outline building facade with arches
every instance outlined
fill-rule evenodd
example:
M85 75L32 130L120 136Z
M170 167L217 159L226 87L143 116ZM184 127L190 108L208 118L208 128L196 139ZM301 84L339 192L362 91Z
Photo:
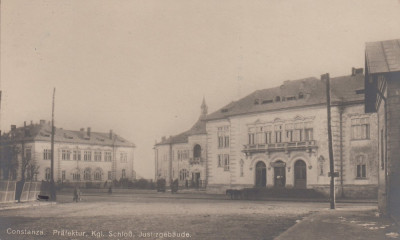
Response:
M65 130L61 128L56 128L54 140L54 181L64 183L85 183L89 182L99 184L115 180L126 179L135 180L134 161L134 151L135 145L111 131L107 133L92 132L90 128L84 129L83 128L78 131ZM49 181L51 174L50 166L51 164L51 125L43 120L38 124L32 124L17 128L14 124L11 128L11 131L1 136L2 150L2 156L1 173L2 179L11 179L20 180L22 177L22 167L24 162L28 163L28 168L25 176L34 181ZM15 170L10 166L6 164L8 156L4 155L6 149L11 147L17 149L15 156L16 164Z
M326 82L315 78L307 78L298 80L285 81L281 86L257 91L208 115L206 127L207 137L207 191L223 193L227 188L287 188L314 189L325 194L329 194L329 162L327 128ZM331 103L334 161L335 172L339 172L339 177L335 178L337 195L345 197L355 197L376 198L378 182L377 120L376 113L364 113L364 80L363 69L353 69L351 75L331 78ZM221 136L229 139L229 145L220 144Z
M160 142L156 143L154 147L155 159L155 179L165 179L168 186L174 180L178 179L180 187L195 188L206 188L207 146L206 122L207 110L207 106L204 99L203 99L200 116L197 122L189 130L174 136L170 136L169 138L163 137Z

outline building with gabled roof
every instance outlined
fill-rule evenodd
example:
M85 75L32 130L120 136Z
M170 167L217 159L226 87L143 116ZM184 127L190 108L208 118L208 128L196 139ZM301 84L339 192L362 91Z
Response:
M206 116L204 114L194 126L199 126L200 132L192 130L164 139L155 145L156 169L156 178L176 179L184 169L189 169L189 181L196 182L196 171L200 174L201 186L206 188L207 192L223 193L228 189L256 188L301 189L311 189L329 195L329 162L327 128L326 91L326 81L312 77L303 79L286 81L280 86L256 91L241 99L230 103L218 110ZM331 78L331 102L334 161L335 172L340 173L336 180L336 191L339 197L376 198L378 182L377 157L377 114L364 112L364 80L363 69L352 68L351 75ZM197 162L195 147L198 143L201 147L201 161ZM183 157L186 161L182 161L181 150L187 151Z
M379 155L377 159L379 160L379 181L378 204L380 212L390 215L399 221L400 219L400 116L400 39L389 40L366 43L365 56L365 67L366 71L365 78L365 111L368 113L377 113L378 119L378 134L377 136L378 142L377 146Z
M54 180L58 182L68 182L72 183L81 182L92 182L103 183L106 181L118 180L122 178L135 179L135 173L133 165L134 161L134 144L111 131L107 133L92 132L91 128L83 129L79 131L67 130L60 128L55 128L54 143ZM43 180L48 181L50 179L51 145L51 125L42 119L39 124L31 124L21 127L11 126L11 130L1 136L1 148L2 152L1 165L1 175L3 179L14 179L18 180L27 177L33 180L39 181ZM38 167L37 171L30 173L24 170L24 163L28 164L28 168L33 165ZM10 154L10 149L14 149L14 154Z
M208 167L207 186L208 191L217 192L222 192L229 188L289 188L314 189L328 195L329 191L329 164L327 126L326 93L326 82L315 78L307 78L298 80L285 81L281 86L262 90L258 90L239 100L231 103L208 115L206 124L207 134L207 163ZM352 68L351 75L331 78L331 86L332 124L335 172L339 172L340 177L336 178L336 190L339 196L348 197L362 197L375 198L378 181L376 155L376 115L363 112L364 94L364 80L363 69ZM229 137L229 145L221 144L220 136Z
M208 108L203 97L200 117L194 125L188 130L179 134L168 137L170 138L163 137L160 142L156 143L154 147L155 155L155 179L166 179L168 186L172 180L178 179L180 186L193 187L200 188L205 187L206 173L206 119Z

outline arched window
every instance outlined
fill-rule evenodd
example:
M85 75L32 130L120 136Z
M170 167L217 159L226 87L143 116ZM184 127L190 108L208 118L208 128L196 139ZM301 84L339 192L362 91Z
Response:
M94 180L99 181L103 180L102 179L102 173L101 169L96 169L96 171L94 173Z
M51 179L51 169L50 168L46 168L45 173L45 179L46 181L50 181Z
M201 146L198 144L197 143L194 147L193 153L193 157L196 158L200 158L201 156Z
M90 168L88 168L84 170L84 180L91 180L91 172Z

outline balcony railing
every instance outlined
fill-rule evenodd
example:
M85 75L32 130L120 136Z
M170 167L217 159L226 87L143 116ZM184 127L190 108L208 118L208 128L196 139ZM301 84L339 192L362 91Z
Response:
M194 158L190 158L189 163L193 165L196 164L202 164L204 162L203 159L204 158L198 157Z
M252 144L244 145L244 147L242 151L243 152L247 155L247 154L258 153L283 151L288 152L294 150L305 150L308 152L312 150L317 148L317 145L315 140L306 140L308 141L290 142L275 143L257 144Z

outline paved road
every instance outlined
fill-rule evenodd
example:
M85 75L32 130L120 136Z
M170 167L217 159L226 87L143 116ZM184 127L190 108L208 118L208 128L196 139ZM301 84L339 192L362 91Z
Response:
M168 193L136 194L98 194L83 195L83 202L73 203L71 194L58 194L59 203L55 205L42 206L25 209L0 210L0 240L15 239L160 239L160 236L167 239L182 239L186 238L197 239L272 239L296 223L296 221L316 211L328 211L328 203L280 202L245 201L236 201L186 194L172 196ZM361 210L376 209L376 205L368 204L359 204L355 207ZM355 204L338 204L338 208L344 209L349 208L354 209Z

